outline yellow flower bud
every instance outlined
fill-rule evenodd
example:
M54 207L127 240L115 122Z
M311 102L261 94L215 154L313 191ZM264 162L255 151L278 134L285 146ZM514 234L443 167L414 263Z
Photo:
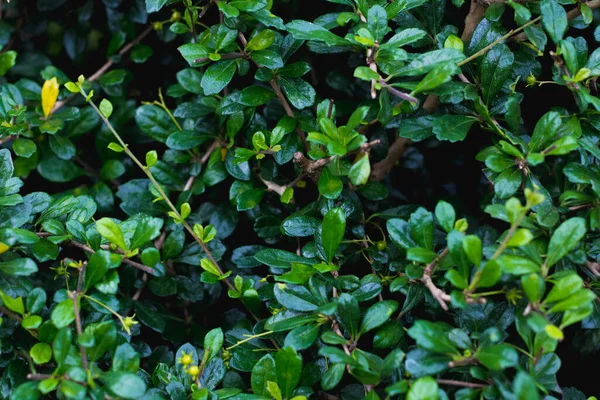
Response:
M200 371L198 366L191 366L188 370L188 374L190 375L195 379L198 375Z

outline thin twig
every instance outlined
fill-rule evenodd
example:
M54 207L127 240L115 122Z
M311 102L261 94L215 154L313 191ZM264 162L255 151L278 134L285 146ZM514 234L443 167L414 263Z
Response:
M220 275L225 275L212 253L207 246L195 233L192 228L181 216L180 212L171 201L161 186L156 180L150 169L145 166L131 151L121 137L116 131L113 126L108 120L100 111L94 102L90 100L89 103L100 117L124 150L124 151L130 158L145 174L151 182L163 200L168 206L176 217L192 237L200 246L208 258L216 268ZM221 280L230 289L235 291L236 290L233 284L226 278ZM87 96L87 95L82 89L82 94Z
M0 306L0 312L12 319L17 321L20 322L22 321L22 317L15 313L14 313L7 308L3 306Z
M382 79L378 82L381 86L386 88L390 93L399 98L413 103L418 103L418 99L408 94L396 89L392 86L387 83Z
M123 258L122 262L132 266L133 267L156 277L155 271L151 268L147 267L147 266L127 258ZM66 245L71 245L81 249L92 254L96 251L84 244L78 242L71 239L72 240L67 240L60 243L61 245L65 244ZM46 232L37 232L37 237L44 237L53 236L53 234Z
M448 311L448 307L447 303L451 302L451 297L446 293L442 290L437 287L433 282L431 277L436 267L440 261L446 257L449 253L449 249L447 246L432 262L425 267L421 280L423 284L427 287L434 298L439 304L444 311Z
M70 293L70 296L73 302L74 311L75 317L75 321L78 338L83 334L79 308L79 291ZM83 367L86 371L88 368L88 362L85 347L82 345L80 345L80 351ZM80 274L83 275L83 268Z
M444 385L460 387L471 388L475 389L484 388L488 386L488 385L477 383L460 381L454 380L440 379L436 379L437 383Z
M486 46L482 49L457 64L459 67L466 64L475 59L483 55L497 45L518 33L528 27L542 20L540 16L515 29L510 31L498 39Z
M596 277L600 277L600 264L596 262L592 262L588 260L586 260L585 267Z
M580 7L576 7L571 10L567 12L567 20L570 21L582 14L579 8ZM586 5L593 10L600 7L600 0L595 0L588 2L584 2L580 3ZM522 32L512 37L512 40L517 41L523 41L528 40L526 33ZM538 17L536 22L541 21L541 17Z

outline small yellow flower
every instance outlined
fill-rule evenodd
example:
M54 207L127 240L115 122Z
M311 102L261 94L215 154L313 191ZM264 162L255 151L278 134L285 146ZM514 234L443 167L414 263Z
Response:
M188 353L182 352L182 355L177 361L185 367L189 366L193 361L192 353L186 354Z
M125 317L122 321L122 326L125 331L129 334L131 334L131 327L132 327L140 322L134 321L135 314L133 316L129 317Z
M51 79L45 81L41 93L42 107L45 118L49 116L57 100L59 92L59 86L56 76Z
M194 365L194 366L189 367L189 368L187 371L190 376L194 379L196 379L199 374L200 370L199 367Z

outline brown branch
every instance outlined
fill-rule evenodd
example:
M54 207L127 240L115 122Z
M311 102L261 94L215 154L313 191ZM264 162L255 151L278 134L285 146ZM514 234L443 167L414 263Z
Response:
M476 364L478 362L473 358L469 357L469 358L462 359L460 360L450 361L448 364L449 367L452 368L459 366L463 366Z
M396 163L405 153L412 142L410 139L398 137L395 141L389 148L386 157L373 165L371 170L370 181L382 181L390 170L393 168Z
M385 88L392 94L400 99L414 103L418 103L418 99L408 94L396 89L392 86L390 85L382 79L379 82L380 85Z
M140 43L153 29L152 26L148 26L143 32L130 42L123 47L118 53L119 56L122 56L132 49L136 45ZM88 78L85 79L88 81L94 81L100 78L107 70L111 68L114 63L110 58L105 64L100 67L97 71ZM68 97L61 101L56 102L55 106L53 108L52 113L55 112L61 108L74 98L76 94L72 94L68 96Z
M582 209L591 208L596 206L597 205L594 201L593 203L588 203L577 205L571 206L567 208L571 211L574 211Z
M477 383L468 382L453 380L440 379L436 379L437 383L444 385L460 387L479 389L480 388L484 388L488 386L488 385Z
M0 306L0 312L1 312L5 315L14 320L20 322L22 321L22 317L3 306Z
M463 31L461 35L461 40L464 42L469 42L476 28L483 18L484 18L487 7L488 9L488 4L484 3L479 0L471 0L470 8L468 13L465 19L465 26Z
M41 374L35 373L31 373L26 376L26 378L32 380L43 380L53 378L53 376L48 374Z
M421 280L423 284L427 287L434 298L439 304L444 311L448 311L448 307L447 303L451 302L451 297L446 293L442 290L437 287L433 282L431 277L435 269L439 262L447 256L450 248L446 247L439 256L438 256L429 264L425 267Z
M592 262L588 260L587 260L585 264L586 268L596 277L600 277L600 264L596 262Z
M2 145L10 141L11 140L16 139L16 136L10 135L1 139L0 140L0 145Z

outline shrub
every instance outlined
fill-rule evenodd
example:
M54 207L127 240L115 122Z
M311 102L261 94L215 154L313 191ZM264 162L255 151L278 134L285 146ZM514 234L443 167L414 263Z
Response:
M558 1L370 0L286 1L248 0L24 1L0 2L0 92L0 283L1 397L20 400L48 397L64 399L382 399L583 399L598 386L586 381L582 362L600 346L600 308L598 304L600 201L600 102L595 81L600 74L600 28L593 26L598 1Z

